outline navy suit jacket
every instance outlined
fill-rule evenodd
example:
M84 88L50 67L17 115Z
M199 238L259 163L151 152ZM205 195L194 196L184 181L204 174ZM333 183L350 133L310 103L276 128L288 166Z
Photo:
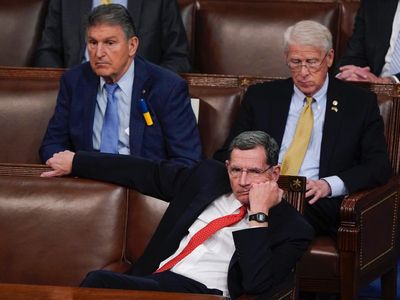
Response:
M201 159L201 143L195 117L190 104L187 83L176 74L146 61L139 57L135 57L135 66L130 117L130 154L156 160L169 159L176 162L190 165ZM92 70L88 62L65 72L60 80L60 89L54 114L50 121L39 152L43 163L55 153L65 150L77 151L82 150L93 151L92 135L97 93L100 79ZM146 125L142 114L139 109L138 102L142 98L146 99L154 124L150 127Z
M340 66L347 65L354 65L362 67L367 66L371 67L371 72L379 77L385 62L385 57L390 45L390 40L392 32L392 27L398 1L396 0L362 0L356 16L353 33L348 43L345 54L340 61ZM400 74L393 74L399 78Z
M170 203L160 223L142 256L133 266L132 274L140 276L151 274L158 268L160 262L172 255L177 249L183 237L188 234L188 229L206 207L219 196L232 192L227 172L224 164L214 160L205 160L190 168L169 163L164 161L158 164L144 159L128 156L100 153L78 152L73 161L72 175L106 181L133 188L143 193L166 201ZM269 215L269 227L247 229L234 232L233 237L236 250L231 260L228 273L228 288L233 299L244 293L253 294L261 294L266 293L290 276L296 263L306 250L313 236L313 229L297 211L284 200L279 204L271 209Z
M319 178L336 175L342 179L350 193L363 189L383 184L390 178L391 171L384 134L384 126L377 103L376 95L366 90L330 77L327 94L327 100L320 156ZM293 80L289 78L251 86L247 91L238 116L223 148L215 153L214 157L220 160L226 159L227 153L227 147L232 139L241 132L248 130L262 130L269 134L281 145L284 133L293 91ZM338 105L332 105L334 100ZM338 110L333 110L334 106Z
M175 0L128 0L128 10L134 22L140 43L137 54L154 63L160 65L176 72L189 72L191 68L189 50L186 33L182 21L179 9ZM85 43L85 20L92 7L92 0L50 0L45 27L39 44L35 52L34 65L38 67L70 67L80 64L84 55Z

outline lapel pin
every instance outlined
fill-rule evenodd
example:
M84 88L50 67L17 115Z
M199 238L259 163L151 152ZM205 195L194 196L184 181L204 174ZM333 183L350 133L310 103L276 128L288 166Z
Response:
M332 104L333 106L331 108L332 111L338 112L338 106L337 108L338 102L337 100L333 100Z

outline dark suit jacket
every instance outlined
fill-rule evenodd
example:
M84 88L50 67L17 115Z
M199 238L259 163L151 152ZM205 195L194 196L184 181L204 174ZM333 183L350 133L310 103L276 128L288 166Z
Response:
M362 189L382 184L387 181L391 173L384 134L384 124L380 115L375 94L368 91L330 77L327 95L327 101L321 148L319 176L324 177L336 175L342 179L350 193ZM216 159L223 160L227 157L226 150L231 140L239 133L248 130L261 130L269 133L281 146L293 90L293 80L289 79L260 84L249 87L237 118L224 147L214 155ZM337 112L331 109L335 99L337 103Z
M390 45L390 40L392 32L392 27L398 1L396 0L362 0L356 16L353 34L348 43L345 54L340 61L340 66L346 65L369 66L374 74L379 76L385 63L385 57ZM395 74L399 79L400 74Z
M176 72L186 72L190 71L189 49L186 34L177 4L175 0L130 0L128 4L128 9L134 21L139 41L138 55L142 56L152 62L160 65ZM42 37L35 54L34 65L40 67L71 67L80 64L84 55L85 43L85 20L92 7L92 0L51 0L49 6L45 27Z
M232 192L227 172L224 164L213 160L205 160L191 168L187 168L166 162L156 163L130 156L114 155L99 153L78 152L74 158L72 175L112 182L133 188L145 194L162 199L170 203L160 223L142 256L133 266L132 275L147 275L153 273L161 262L175 252L182 238L188 234L188 229L204 209L219 196ZM258 294L266 292L284 280L292 271L298 259L302 256L313 236L313 230L299 213L287 202L283 201L270 210L269 227L235 231L233 235L236 251L232 257L228 273L228 286L231 297L235 298L243 293Z
M135 69L130 118L130 153L136 155L156 160L165 159L170 159L176 162L189 165L201 159L201 144L195 117L190 104L187 84L183 79L174 73L136 57L135 62ZM43 162L50 158L54 153L68 149L74 151L82 150L93 151L93 145L92 140L94 116L99 82L99 78L92 70L88 62L78 66L66 72L61 78L60 89L54 114L50 121L40 149L40 156ZM139 109L138 102L142 97L146 100L154 123L151 127L146 125L142 114Z

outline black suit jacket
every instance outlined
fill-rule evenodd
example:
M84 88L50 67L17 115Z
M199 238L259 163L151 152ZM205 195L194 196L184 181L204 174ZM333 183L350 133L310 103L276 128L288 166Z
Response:
M78 152L73 161L73 175L107 181L133 188L151 196L163 199L170 203L160 223L141 258L133 265L132 275L145 275L153 273L158 267L159 263L175 252L182 238L188 234L188 229L204 209L219 196L232 192L225 166L221 163L213 160L208 160L201 162L193 168L187 168L165 162L159 164L132 156L111 155L100 153ZM228 286L231 297L235 298L243 293L258 294L267 292L290 275L298 259L302 256L313 236L313 230L300 214L286 202L282 200L280 204L270 210L269 228L257 228L235 231L233 235L236 250L231 260L228 275Z
M345 54L340 61L340 66L347 65L354 65L362 67L369 66L374 74L379 76L385 63L385 57L390 45L390 40L392 32L392 26L398 2L397 0L362 0L356 16L353 34L348 43ZM400 74L395 74L399 79Z
M177 4L175 0L130 0L128 4L128 9L134 22L139 40L139 46L137 54L156 64L160 65L176 72L190 72L189 48L185 31ZM80 64L84 55L85 43L85 26L86 16L92 8L92 0L51 0L49 6L45 27L41 40L35 52L34 65L40 67L70 67Z
M385 183L390 176L391 171L384 134L384 124L380 115L375 94L363 89L330 77L327 94L327 100L321 148L319 174L320 178L335 175L342 179L350 193L362 189L371 187ZM281 146L293 91L293 82L290 78L285 80L280 80L251 86L247 91L238 116L229 135L224 147L216 153L214 157L220 160L226 159L228 145L233 138L241 132L249 130L261 130L270 134ZM337 101L337 105L333 105L333 101ZM336 107L337 111L331 110Z

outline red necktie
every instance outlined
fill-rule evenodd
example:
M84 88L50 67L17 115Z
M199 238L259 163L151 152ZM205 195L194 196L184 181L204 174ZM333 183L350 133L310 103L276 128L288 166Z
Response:
M195 234L192 237L189 242L183 250L175 257L154 272L157 273L162 272L170 269L173 267L212 235L216 232L221 229L235 224L244 218L247 211L246 207L242 206L238 214L233 214L217 218L209 223Z

